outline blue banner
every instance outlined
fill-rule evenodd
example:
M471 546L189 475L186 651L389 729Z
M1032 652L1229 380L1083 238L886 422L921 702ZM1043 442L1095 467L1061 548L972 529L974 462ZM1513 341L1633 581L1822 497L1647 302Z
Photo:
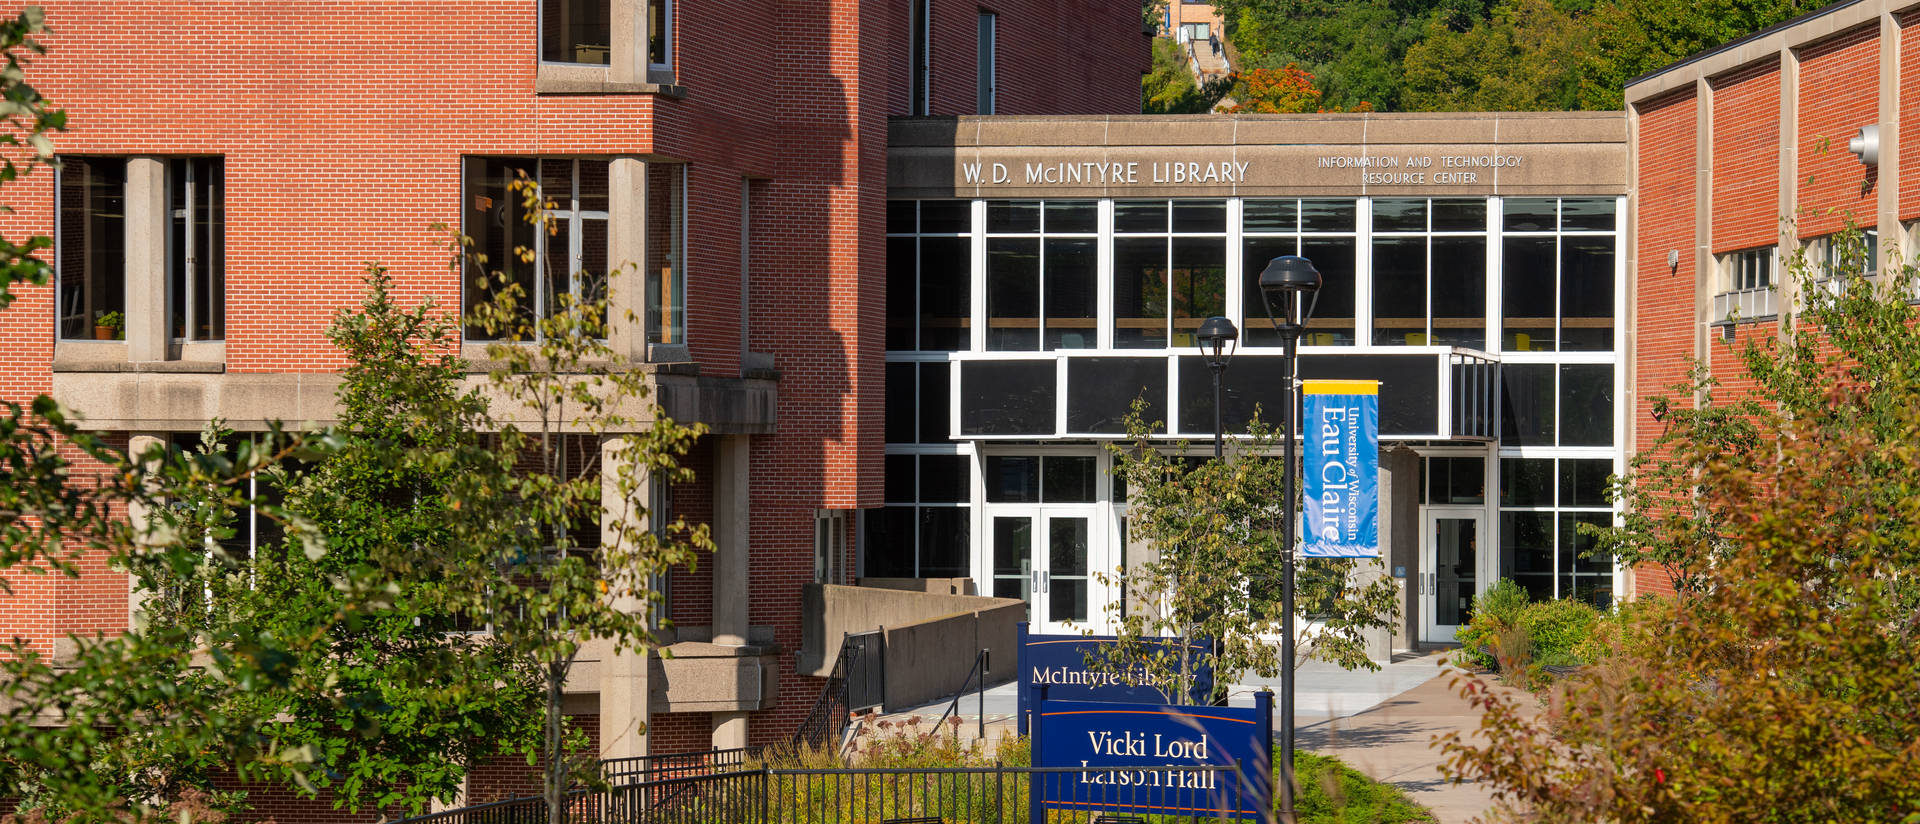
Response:
M1120 704L1048 700L1042 691L1031 739L1033 765L1044 768L1081 768L1085 771L1034 773L1030 799L1032 821L1044 821L1043 809L1153 813L1182 816L1226 816L1265 819L1272 815L1272 693L1256 693L1254 708ZM1228 770L1204 770L1199 767L1232 767Z
M1379 477L1378 460L1378 382L1370 380L1303 380L1303 541L1302 554L1306 557L1379 557L1378 522Z
M1179 697L1177 683L1156 684L1145 672L1136 670L1133 674L1104 672L1087 667L1088 657L1102 655L1102 647L1116 643L1115 636L1029 635L1027 622L1018 624L1017 683L1017 726L1020 734L1027 734L1035 690L1042 685L1051 688L1050 696L1058 699L1129 703L1165 704ZM1211 650L1208 642L1197 640L1190 642L1193 659L1193 681L1188 700L1197 704L1209 701L1213 688L1213 673L1202 657ZM1139 639L1150 650L1177 656L1180 642L1178 638L1151 637Z

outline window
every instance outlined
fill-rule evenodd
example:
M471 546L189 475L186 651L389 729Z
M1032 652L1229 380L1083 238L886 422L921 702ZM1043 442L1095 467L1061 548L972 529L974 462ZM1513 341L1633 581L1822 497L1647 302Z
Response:
M1727 280L1727 291L1734 292L1771 288L1775 283L1776 247L1768 247L1745 250L1726 255L1723 259Z
M977 89L977 114L987 115L996 114L997 83L996 70L996 39L997 15L990 12L980 12L978 22Z
M986 317L987 349L991 351L1021 351L1094 348L1097 336L1097 205L1092 201L991 201L987 202Z
M1611 199L1508 198L1503 201L1502 289L1502 347L1506 351L1611 351L1614 347L1615 202Z
M1771 246L1733 252L1719 256L1719 263L1725 288L1714 297L1710 316L1716 323L1735 319L1748 320L1777 315L1774 286L1776 280L1777 248Z
M1191 40L1205 41L1209 38L1210 29L1209 24L1204 22L1182 24L1180 32L1180 41L1185 42Z
M1322 288L1314 295L1313 311L1301 342L1306 345L1352 345L1355 341L1354 326L1357 206L1353 200L1246 200L1242 206L1242 343L1257 346L1278 346L1282 342L1266 312L1264 297L1258 286L1259 275L1273 258L1295 254L1309 259L1323 276Z
M1486 349L1486 287L1487 211L1485 199L1381 199L1373 201L1372 290L1375 345L1442 345Z
M971 480L970 457L957 454L891 454L886 457L884 490L887 506L864 512L865 528L862 543L866 577L966 577L970 575L970 508L967 495Z
M1814 240L1810 245L1810 258L1820 266L1818 275L1822 280L1853 273L1871 277L1877 269L1879 254L1877 229L1870 228L1832 234Z
M1205 318L1225 314L1226 204L1221 200L1119 201L1114 203L1113 278L1113 347L1120 349L1185 347L1194 346L1193 333Z
M1612 558L1595 552L1594 538L1580 534L1579 525L1609 526L1614 521L1605 485L1614 468L1611 459L1575 458L1505 458L1501 460L1500 524L1500 574L1521 584L1534 600L1570 598L1586 601L1604 609L1612 604Z
M612 31L610 10L611 0L543 0L540 9L541 60L547 62L604 65L611 63Z
M574 304L606 300L609 251L608 168L607 161L546 158L470 158L466 160L463 232L472 239L476 260L469 264L463 292L463 309L469 313L505 287L517 290L514 303L525 330L469 328L467 334L472 339L536 339L542 334L537 324ZM524 179L537 185L550 210L551 231L539 231L529 219L524 193L513 188L514 181ZM532 262L523 259L523 250L532 250ZM595 319L604 324L603 312Z
M930 114L930 40L931 36L930 13L931 0L909 0L909 64L910 82L909 115L924 116Z
M169 334L173 340L187 342L224 340L224 203L223 162L219 157L170 160L168 171L167 297Z
M822 584L845 584L844 570L846 562L846 513L842 510L823 510L816 513L815 553L814 558L814 582Z
M673 11L672 0L647 0L648 26L648 39L647 48L649 68L672 69Z
M57 303L59 307L58 334L61 339L112 339L124 337L126 204L125 199L126 167L125 159L64 157L57 173L56 236Z
M971 347L972 204L967 201L894 201L888 205L886 349L896 351L963 351Z
M646 258L646 325L648 342L654 344L685 344L686 275L685 262L687 167L683 164L648 163L648 187L646 213L647 229Z
M1609 364L1507 364L1501 365L1501 439L1503 446L1613 446L1613 366Z
M222 341L225 332L224 177L221 157L163 159L65 158L56 185L56 250L58 334L61 339L124 339L127 331L128 272L157 271L163 279L156 287L164 308L137 318L175 343ZM128 203L146 202L130 190L129 163L147 164L154 173L140 178L164 188L164 213L150 216L151 226L129 226ZM155 239L150 247L127 249L128 229L146 229L136 235Z

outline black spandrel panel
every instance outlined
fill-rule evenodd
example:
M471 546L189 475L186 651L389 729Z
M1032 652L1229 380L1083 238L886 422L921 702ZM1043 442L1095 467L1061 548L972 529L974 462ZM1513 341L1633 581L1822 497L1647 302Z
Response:
M1167 377L1165 358L1096 358L1069 358L1066 399L1067 407L1067 431L1075 433L1123 434L1124 420L1137 397L1148 403L1142 414L1147 423L1160 422L1154 431L1165 432Z
M1041 360L977 361L961 363L961 436L996 435L1051 435L1055 433L1056 413L1056 367L1054 359Z
M1324 379L1380 380L1380 434L1389 438L1437 436L1440 416L1452 401L1438 396L1438 356L1429 354L1391 355L1331 355L1301 356L1300 373L1303 380ZM1233 357L1223 377L1225 429L1230 433L1245 433L1257 404L1262 422L1278 428L1286 402L1284 357L1240 355ZM1212 435L1213 423L1211 375L1203 357L1182 356L1179 368L1181 431L1188 434Z

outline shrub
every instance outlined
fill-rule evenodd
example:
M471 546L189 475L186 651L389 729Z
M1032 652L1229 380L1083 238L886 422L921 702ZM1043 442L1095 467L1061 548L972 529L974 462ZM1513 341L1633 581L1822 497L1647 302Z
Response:
M1573 651L1588 638L1594 625L1600 620L1600 611L1584 601L1561 599L1528 604L1519 616L1518 627L1523 630L1532 644L1534 657L1538 663L1550 665L1564 665L1584 663L1574 658Z
M1521 612L1526 608L1528 601L1527 591L1511 579L1502 578L1474 601L1472 614L1468 625L1459 629L1455 639L1461 644L1460 659L1462 663L1481 669L1500 668L1497 646L1497 637L1503 629L1516 626Z

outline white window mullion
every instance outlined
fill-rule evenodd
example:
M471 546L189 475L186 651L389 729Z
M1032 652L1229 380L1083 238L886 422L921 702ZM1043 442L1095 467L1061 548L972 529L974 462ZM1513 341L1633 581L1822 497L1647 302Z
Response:
M1113 304L1115 299L1113 261L1114 236L1113 229L1114 201L1109 197L1098 202L1097 224L1098 238L1096 246L1097 296L1097 314L1096 345L1100 351L1111 351L1114 347L1114 327L1117 322Z
M1227 230L1223 284L1223 314L1238 327L1246 325L1247 315L1244 310L1243 282L1244 278L1242 231L1242 198L1235 197L1227 199ZM1247 329L1240 328L1241 343L1245 340Z
M1503 316L1503 198L1496 196L1487 199L1486 285L1485 306L1487 322L1485 327L1486 351L1490 353L1500 353L1503 340L1504 321Z
M1371 198L1361 197L1356 200L1355 318L1355 344L1359 347L1371 347L1373 343L1373 322L1371 254L1372 242Z
M972 319L969 331L969 349L977 352L986 351L987 347L986 242L986 200L977 199L970 202L970 245L971 249L970 284L970 314Z

